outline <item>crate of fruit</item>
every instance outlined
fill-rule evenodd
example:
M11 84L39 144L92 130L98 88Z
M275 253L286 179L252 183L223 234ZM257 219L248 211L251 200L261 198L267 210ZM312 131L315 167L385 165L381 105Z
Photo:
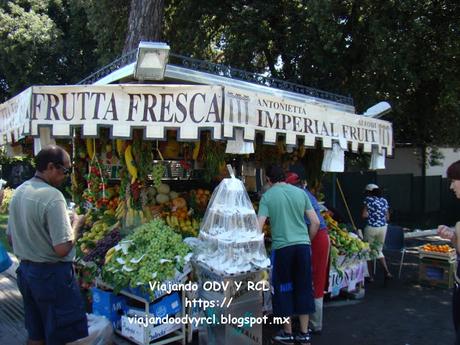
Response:
M448 262L452 262L456 260L456 251L447 244L443 245L426 244L419 247L419 256L421 259L425 258L429 258L448 261Z

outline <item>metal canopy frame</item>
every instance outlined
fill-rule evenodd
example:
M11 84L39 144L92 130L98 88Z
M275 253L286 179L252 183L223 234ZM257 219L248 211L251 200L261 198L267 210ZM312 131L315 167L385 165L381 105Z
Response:
M340 108L354 112L354 107L353 98L349 96L345 96L317 89L256 73L250 72L224 65L170 53L170 62L167 67L165 78L185 80L191 82L203 83L224 82L221 78L230 79L234 81L240 81L268 88L286 91L290 93L301 94L303 99L305 97L325 102ZM106 84L124 79L132 78L134 71L134 65L136 61L137 48L110 63L79 82L78 85L89 84ZM216 80L213 76L220 77Z

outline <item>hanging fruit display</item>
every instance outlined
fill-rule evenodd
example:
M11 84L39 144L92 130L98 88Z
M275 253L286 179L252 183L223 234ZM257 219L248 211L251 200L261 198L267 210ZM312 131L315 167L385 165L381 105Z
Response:
M223 166L225 169L225 146L218 142L213 142L211 145L210 133L206 131L205 138L203 144L206 148L203 159L204 165L204 172L203 179L208 183L215 179L219 180L224 177L220 175L223 173L222 168Z
M85 140L81 138L81 130L76 128L73 143L74 150L73 161L73 167L71 177L71 190L72 198L73 202L77 205L77 210L79 213L83 213L85 201L83 194L86 187L85 173L87 170L87 154L86 149Z

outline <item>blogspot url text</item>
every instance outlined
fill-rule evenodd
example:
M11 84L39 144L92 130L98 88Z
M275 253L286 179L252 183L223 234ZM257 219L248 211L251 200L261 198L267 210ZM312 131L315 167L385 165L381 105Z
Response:
M240 328L253 327L251 326L261 324L278 325L282 325L289 322L289 317L276 317L270 318L266 315L258 317L252 316L234 316L230 314L222 315L224 314L218 315L214 314L209 316L170 316L161 317L149 316L151 317L143 316L134 316L128 317L128 322L131 324L138 324L146 327L151 325L164 324L190 324L196 327L203 325L216 325L220 324L227 325L233 325Z

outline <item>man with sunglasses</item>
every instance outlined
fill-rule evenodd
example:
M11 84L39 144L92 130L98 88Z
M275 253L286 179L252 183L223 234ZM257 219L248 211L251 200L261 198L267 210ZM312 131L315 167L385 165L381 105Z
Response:
M74 275L73 262L75 258L75 246L76 234L84 221L84 216L74 216L72 225L68 214L66 201L63 195L57 188L64 183L71 170L70 155L60 146L47 146L40 151L36 157L36 172L34 177L20 185L16 190L10 204L7 232L15 254L21 260L17 272L17 283L24 300L25 324L28 334L28 345L48 344L63 344L88 336L87 323L84 304Z

